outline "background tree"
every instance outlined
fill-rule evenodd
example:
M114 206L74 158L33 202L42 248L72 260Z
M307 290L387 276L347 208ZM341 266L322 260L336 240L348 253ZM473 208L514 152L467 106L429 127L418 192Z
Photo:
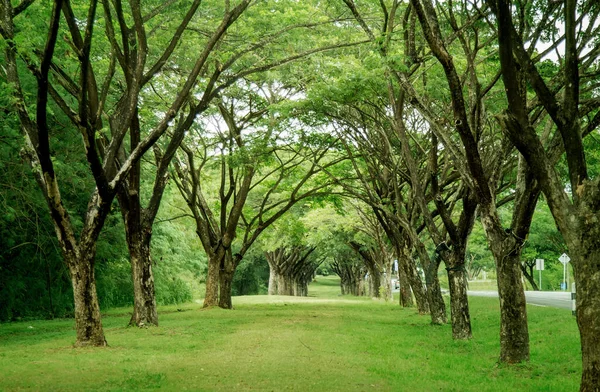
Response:
M203 306L217 306L231 309L231 296L230 283L236 268L250 247L264 230L272 224L299 201L328 194L331 183L322 177L323 168L332 167L346 158L334 151L335 141L328 137L312 136L303 132L295 133L291 126L273 112L267 115L270 106L282 98L271 91L270 95L253 93L241 99L223 99L218 109L226 129L215 128L214 138L207 138L202 130L196 134L193 147L187 144L182 145L186 159L176 161L177 184L196 221L197 231L209 260L207 279L207 292ZM202 173L207 169L214 169L220 179L213 194L203 182ZM239 226L240 226L240 243L232 250ZM217 202L213 205L210 196L218 195Z

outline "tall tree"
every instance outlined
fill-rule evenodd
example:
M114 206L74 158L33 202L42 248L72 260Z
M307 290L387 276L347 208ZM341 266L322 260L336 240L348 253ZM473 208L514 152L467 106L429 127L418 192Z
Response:
M76 345L106 345L98 303L94 270L97 239L111 208L111 204L132 169L144 154L169 128L170 123L185 104L211 52L222 35L217 33L212 41L198 57L188 71L184 71L183 83L177 89L164 114L144 138L133 137L134 147L123 156L121 147L126 136L136 121L142 88L155 76L171 53L179 37L177 31L165 48L156 48L163 54L152 64L148 63L149 44L145 23L162 10L161 6L145 15L140 1L131 1L127 7L120 3L90 1L84 15L77 14L69 1L56 0L49 9L47 4L26 2L14 9L10 1L4 1L0 10L0 32L6 43L5 48L6 75L15 99L15 110L19 117L25 136L26 150L40 188L45 196L65 262L69 269L73 286L77 336ZM96 187L91 193L79 235L61 195L56 169L52 159L50 140L53 123L52 113L49 109L49 98L65 113L82 136L85 153ZM28 31L19 27L26 12L38 13L49 19L47 35L43 49L28 46L30 41L21 39ZM30 114L29 92L24 92L20 68L23 62L37 82L34 116ZM111 58L105 69L97 70L93 55L107 46L111 48ZM250 1L243 1L228 12L221 30L235 21ZM97 9L100 4L104 12L104 36L99 32ZM122 77L115 77L117 63ZM197 4L192 4L189 14L193 14ZM104 125L103 118L108 119L108 131ZM126 24L126 20L131 21L131 28ZM61 42L57 36L65 37Z
M598 17L600 9L594 2L584 2L580 4L574 0L548 5L553 14L562 14L565 45L561 71L558 78L562 79L562 100L555 87L542 77L532 58L532 49L528 50L513 20L510 0L488 1L494 10L497 20L502 74L509 108L500 119L509 137L523 156L545 196L557 226L564 238L572 259L577 293L577 320L581 338L583 368L580 391L596 391L600 382L600 349L596 343L600 336L600 329L597 320L600 315L600 302L598 298L600 291L600 244L598 240L600 233L600 178L591 178L587 162L590 152L585 147L582 137L597 129L600 122L597 98L585 99L590 91L588 87L597 69L597 54L600 50L599 44L590 39L598 34ZM544 109L551 118L566 155L569 179L567 188L553 165L553 155L544 145L530 121L523 82L528 81Z

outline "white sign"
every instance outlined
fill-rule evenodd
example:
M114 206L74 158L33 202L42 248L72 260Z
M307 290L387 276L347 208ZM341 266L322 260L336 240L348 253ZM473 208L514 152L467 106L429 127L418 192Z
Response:
M536 270L542 271L543 269L544 271L544 259L536 259Z
M570 257L565 253L564 253L559 257L559 261L564 264L566 265L570 260Z
M398 261L396 260L394 260L394 271L398 271Z

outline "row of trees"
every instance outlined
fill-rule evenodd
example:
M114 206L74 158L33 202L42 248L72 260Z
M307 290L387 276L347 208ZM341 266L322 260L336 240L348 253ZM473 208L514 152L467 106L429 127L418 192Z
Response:
M437 271L443 261L448 277L453 338L469 339L472 335L466 288L467 245L476 220L480 221L495 263L501 308L501 361L509 363L529 360L529 340L522 278L523 252L540 196L545 198L574 263L583 358L582 391L600 384L600 351L594 344L600 333L593 321L600 315L598 258L599 200L595 138L600 120L597 90L598 6L590 1L509 3L505 0L435 3L429 0L294 2L229 1L141 2L56 0L50 3L25 0L18 4L3 0L0 10L7 128L21 127L24 141L7 149L12 155L20 147L41 190L73 288L77 345L105 345L95 277L99 238L114 209L120 210L131 266L134 297L133 325L158 324L151 246L154 226L169 182L176 185L187 206L180 214L191 217L207 260L205 306L232 307L231 297L236 269L260 237L273 240L265 246L272 275L270 292L303 294L318 264L326 258L343 279L344 292L391 295L381 276L391 277L394 258L399 262L400 305L411 306L414 300L420 314L430 314L433 325L448 322ZM357 211L354 232L343 230L331 236L339 243L289 240L282 219L289 212L328 201L338 203L345 196ZM73 209L68 196L69 173L56 153L72 150L82 193L89 194L85 208ZM369 289L356 278L369 272ZM74 149L76 134L82 139L81 149ZM543 59L555 51L556 61Z

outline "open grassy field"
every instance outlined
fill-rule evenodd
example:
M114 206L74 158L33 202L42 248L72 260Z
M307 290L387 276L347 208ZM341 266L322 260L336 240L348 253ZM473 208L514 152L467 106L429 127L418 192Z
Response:
M234 298L234 310L201 310L198 303L159 308L160 326L146 329L127 328L128 309L111 310L103 319L109 348L72 349L75 336L72 320L34 321L0 325L0 390L86 391L91 390L121 391L132 390L263 391L572 391L578 390L580 372L579 339L575 321L569 311L538 307L529 307L531 358L530 363L514 366L497 365L499 349L499 308L497 299L473 298L471 304L474 339L467 342L452 341L450 326L432 327L427 316L420 316L412 309L401 309L398 305L365 298L340 297L336 278L320 277L308 289L312 297L301 298L256 296Z

